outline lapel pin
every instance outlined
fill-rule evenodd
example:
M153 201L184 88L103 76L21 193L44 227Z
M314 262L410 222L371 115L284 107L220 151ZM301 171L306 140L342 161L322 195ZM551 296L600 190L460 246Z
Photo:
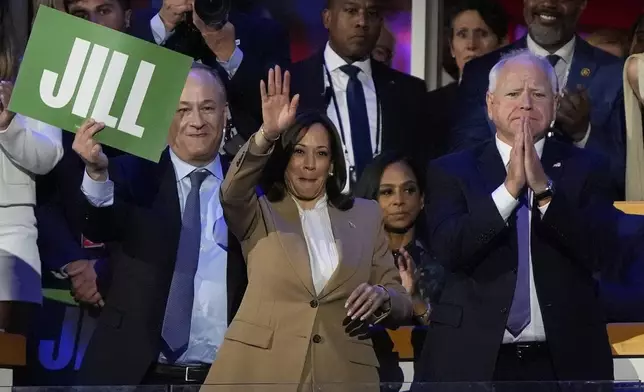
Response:
M352 228L356 228L355 224L352 222L350 221L348 222L350 227Z
M591 73L590 69L588 68L583 68L581 71L581 75L584 77L589 77Z
M554 164L553 167L554 168L558 168L562 166L561 162L558 162Z

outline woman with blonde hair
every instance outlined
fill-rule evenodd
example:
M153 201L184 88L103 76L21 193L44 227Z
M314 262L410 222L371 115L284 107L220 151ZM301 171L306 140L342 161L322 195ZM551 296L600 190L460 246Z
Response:
M37 233L34 209L36 201L34 176L48 173L62 157L61 130L12 112L8 108L19 63L19 53L8 2L0 2L0 331L24 333L29 320L28 316L35 304L40 304L42 299L40 272L41 268L37 245Z
M626 160L626 201L644 201L644 131L643 127L644 107L644 53L637 53L644 50L644 17L640 16L632 31L631 55L626 62L624 72L624 99L626 114L627 149Z

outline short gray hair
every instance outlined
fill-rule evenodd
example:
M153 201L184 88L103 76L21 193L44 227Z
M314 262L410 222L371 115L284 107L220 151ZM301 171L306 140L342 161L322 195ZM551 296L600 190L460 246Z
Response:
M541 68L547 76L552 87L552 91L555 96L558 92L558 79L555 70L548 60L545 58L534 54L527 49L513 51L503 56L495 65L489 73L489 79L488 92L493 93L496 89L499 76L503 68L507 63L516 61L529 62Z
M219 86L221 90L221 94L223 94L224 100L227 103L227 93L226 86L220 74L216 70L211 67L200 62L194 61L191 66L190 72L195 71L203 71L211 75Z

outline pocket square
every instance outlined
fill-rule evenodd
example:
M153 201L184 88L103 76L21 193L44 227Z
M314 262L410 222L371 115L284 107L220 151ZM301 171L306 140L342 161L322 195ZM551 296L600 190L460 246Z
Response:
M556 163L551 167L556 168L557 168L562 166L561 162L558 162Z

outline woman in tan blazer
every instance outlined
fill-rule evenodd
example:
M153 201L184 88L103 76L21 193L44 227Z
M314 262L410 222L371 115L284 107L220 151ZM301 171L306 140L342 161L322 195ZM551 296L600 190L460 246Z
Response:
M314 384L339 383L330 390L355 390L357 383L378 383L377 360L370 340L362 334L370 324L379 323L394 327L412 316L411 302L403 287L388 246L379 206L374 202L350 197L341 193L347 179L341 141L333 124L323 113L308 113L295 117L299 96L289 101L290 75L277 68L269 72L268 87L261 86L264 124L237 153L221 188L221 203L230 229L241 241L248 268L248 287L240 307L227 332L205 384L283 384L238 390L312 390ZM259 185L267 194L255 191Z

